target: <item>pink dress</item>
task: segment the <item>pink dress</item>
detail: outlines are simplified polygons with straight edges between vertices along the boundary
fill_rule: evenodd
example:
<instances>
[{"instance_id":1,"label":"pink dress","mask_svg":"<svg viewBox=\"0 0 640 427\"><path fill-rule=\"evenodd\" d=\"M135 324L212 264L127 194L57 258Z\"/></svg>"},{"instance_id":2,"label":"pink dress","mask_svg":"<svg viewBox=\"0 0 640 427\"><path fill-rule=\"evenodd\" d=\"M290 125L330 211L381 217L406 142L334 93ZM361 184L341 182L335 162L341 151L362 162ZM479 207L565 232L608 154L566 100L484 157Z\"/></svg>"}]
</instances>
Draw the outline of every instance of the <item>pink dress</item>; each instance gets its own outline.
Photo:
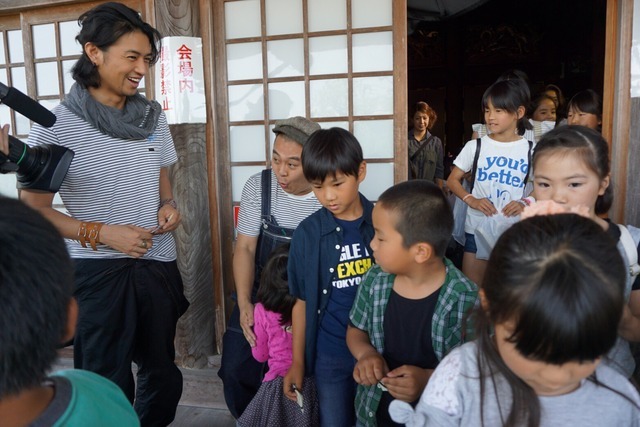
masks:
<instances>
[{"instance_id":1,"label":"pink dress","mask_svg":"<svg viewBox=\"0 0 640 427\"><path fill-rule=\"evenodd\" d=\"M254 332L256 336L256 346L252 348L253 357L260 362L268 362L269 369L258 392L237 421L237 425L241 427L314 427L319 425L319 411L315 386L312 378L305 378L302 386L303 402L303 410L294 402L285 397L283 390L283 379L292 364L292 337L290 325L280 326L280 314L266 310L262 304L257 303L254 308Z\"/></svg>"},{"instance_id":2,"label":"pink dress","mask_svg":"<svg viewBox=\"0 0 640 427\"><path fill-rule=\"evenodd\" d=\"M263 382L271 381L279 376L284 377L291 366L292 360L292 342L291 325L290 323L284 326L280 325L281 314L266 310L261 303L256 303L254 310L254 332L256 336L256 346L252 348L253 357L260 362L268 362L269 369L264 378Z\"/></svg>"}]
</instances>

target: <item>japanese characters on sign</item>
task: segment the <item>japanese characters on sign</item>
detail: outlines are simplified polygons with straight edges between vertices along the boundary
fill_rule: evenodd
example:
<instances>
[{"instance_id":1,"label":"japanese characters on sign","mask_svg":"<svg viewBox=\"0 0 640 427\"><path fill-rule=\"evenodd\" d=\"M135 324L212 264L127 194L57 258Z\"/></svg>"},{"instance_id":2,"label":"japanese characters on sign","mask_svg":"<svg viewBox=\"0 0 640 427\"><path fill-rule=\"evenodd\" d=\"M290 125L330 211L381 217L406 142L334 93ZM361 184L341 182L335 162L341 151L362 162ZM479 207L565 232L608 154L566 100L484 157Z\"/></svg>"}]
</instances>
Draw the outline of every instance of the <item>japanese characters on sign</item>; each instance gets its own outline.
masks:
<instances>
[{"instance_id":1,"label":"japanese characters on sign","mask_svg":"<svg viewBox=\"0 0 640 427\"><path fill-rule=\"evenodd\" d=\"M169 124L188 123L206 123L206 106L205 102L202 51L202 40L197 37L165 37L162 41L162 45L159 62L156 66L156 99L161 105L167 117Z\"/></svg>"}]
</instances>

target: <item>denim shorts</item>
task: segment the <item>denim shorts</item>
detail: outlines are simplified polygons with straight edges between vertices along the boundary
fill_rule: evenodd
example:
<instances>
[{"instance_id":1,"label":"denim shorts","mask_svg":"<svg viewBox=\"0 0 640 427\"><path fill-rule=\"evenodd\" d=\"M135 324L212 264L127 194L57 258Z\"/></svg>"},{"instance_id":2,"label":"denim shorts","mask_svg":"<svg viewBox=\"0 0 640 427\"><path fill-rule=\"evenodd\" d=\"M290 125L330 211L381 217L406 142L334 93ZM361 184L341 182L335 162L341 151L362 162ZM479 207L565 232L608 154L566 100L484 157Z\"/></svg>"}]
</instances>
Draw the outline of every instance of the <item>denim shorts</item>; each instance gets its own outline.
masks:
<instances>
[{"instance_id":1,"label":"denim shorts","mask_svg":"<svg viewBox=\"0 0 640 427\"><path fill-rule=\"evenodd\" d=\"M475 236L474 234L466 233L465 231L465 239L464 252L475 253L477 252L477 248L475 240Z\"/></svg>"}]
</instances>

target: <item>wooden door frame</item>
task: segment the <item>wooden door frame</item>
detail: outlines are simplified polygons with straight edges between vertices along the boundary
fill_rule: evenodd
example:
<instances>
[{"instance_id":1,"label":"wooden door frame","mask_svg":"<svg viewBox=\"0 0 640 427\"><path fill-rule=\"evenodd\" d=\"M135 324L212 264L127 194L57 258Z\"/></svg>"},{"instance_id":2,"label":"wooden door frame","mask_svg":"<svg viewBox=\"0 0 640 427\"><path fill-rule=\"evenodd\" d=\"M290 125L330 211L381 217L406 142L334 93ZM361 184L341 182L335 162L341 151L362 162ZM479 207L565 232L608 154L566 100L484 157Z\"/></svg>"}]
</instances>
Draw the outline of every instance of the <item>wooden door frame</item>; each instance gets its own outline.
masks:
<instances>
[{"instance_id":1,"label":"wooden door frame","mask_svg":"<svg viewBox=\"0 0 640 427\"><path fill-rule=\"evenodd\" d=\"M200 0L201 21L208 111L207 116L207 140L209 173L213 178L210 182L210 194L212 231L217 228L217 235L212 235L212 243L220 247L213 249L213 266L221 272L215 274L214 295L216 318L216 338L219 344L224 331L219 329L224 326L233 306L230 295L234 287L232 270L233 230L229 137L227 132L229 120L226 108L227 100L227 87L224 22L224 0ZM407 71L406 0L394 0L392 4L394 39L393 43L394 51L394 154L395 158L394 181L398 182L406 179L407 173L406 145L407 125Z\"/></svg>"},{"instance_id":2,"label":"wooden door frame","mask_svg":"<svg viewBox=\"0 0 640 427\"><path fill-rule=\"evenodd\" d=\"M233 222L231 196L230 158L228 136L224 130L228 121L226 106L227 102L226 90L222 90L226 83L226 72L224 34L224 3L217 0L200 0L201 25L202 33L205 90L207 107L206 139L207 153L207 168L209 172L209 194L212 252L212 260L214 280L215 345L219 353L222 348L222 339L233 304L230 298L230 292L233 288L232 260L233 242Z\"/></svg>"},{"instance_id":3,"label":"wooden door frame","mask_svg":"<svg viewBox=\"0 0 640 427\"><path fill-rule=\"evenodd\" d=\"M607 0L604 80L603 91L603 112L602 135L610 142L611 164L611 177L614 188L614 201L610 214L613 221L617 223L625 223L625 206L627 199L627 182L629 175L629 138L631 106L630 83L630 70L633 23L633 0Z\"/></svg>"}]
</instances>

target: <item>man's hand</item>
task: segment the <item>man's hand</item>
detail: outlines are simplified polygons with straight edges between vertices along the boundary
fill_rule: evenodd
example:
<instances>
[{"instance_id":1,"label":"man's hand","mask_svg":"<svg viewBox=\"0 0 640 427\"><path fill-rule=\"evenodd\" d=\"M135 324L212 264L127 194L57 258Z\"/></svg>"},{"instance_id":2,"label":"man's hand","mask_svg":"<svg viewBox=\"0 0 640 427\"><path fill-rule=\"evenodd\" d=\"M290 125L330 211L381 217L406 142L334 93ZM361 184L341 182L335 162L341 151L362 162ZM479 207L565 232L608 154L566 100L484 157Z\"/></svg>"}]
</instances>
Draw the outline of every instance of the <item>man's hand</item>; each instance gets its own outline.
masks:
<instances>
[{"instance_id":1,"label":"man's hand","mask_svg":"<svg viewBox=\"0 0 640 427\"><path fill-rule=\"evenodd\" d=\"M181 216L179 211L169 204L165 204L159 209L158 214L158 226L150 231L153 234L161 234L175 230L181 222Z\"/></svg>"},{"instance_id":2,"label":"man's hand","mask_svg":"<svg viewBox=\"0 0 640 427\"><path fill-rule=\"evenodd\" d=\"M254 319L253 312L254 314L254 305L250 302L241 302L238 299L238 304L240 320L240 325L243 331L243 335L250 345L251 347L255 347L256 343L256 337L253 331Z\"/></svg>"},{"instance_id":3,"label":"man's hand","mask_svg":"<svg viewBox=\"0 0 640 427\"><path fill-rule=\"evenodd\" d=\"M150 231L144 228L132 225L117 225L105 224L100 231L100 242L116 250L136 258L140 258L150 250L153 244L153 236Z\"/></svg>"}]
</instances>

